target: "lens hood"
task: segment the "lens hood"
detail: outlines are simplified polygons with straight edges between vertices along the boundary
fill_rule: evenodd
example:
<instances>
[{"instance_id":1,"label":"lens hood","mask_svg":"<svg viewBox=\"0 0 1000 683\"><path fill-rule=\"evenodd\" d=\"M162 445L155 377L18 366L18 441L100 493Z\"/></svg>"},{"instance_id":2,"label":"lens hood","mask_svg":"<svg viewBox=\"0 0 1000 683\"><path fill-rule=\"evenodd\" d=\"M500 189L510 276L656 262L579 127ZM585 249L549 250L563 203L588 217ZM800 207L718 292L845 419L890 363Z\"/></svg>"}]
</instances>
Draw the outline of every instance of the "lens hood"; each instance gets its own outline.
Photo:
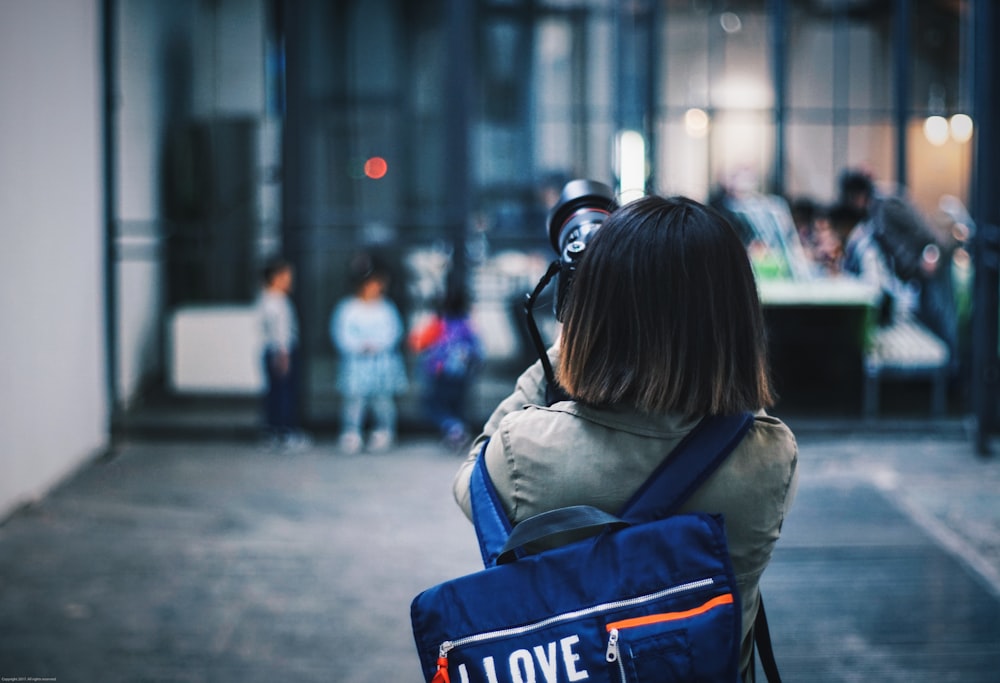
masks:
<instances>
[{"instance_id":1,"label":"lens hood","mask_svg":"<svg viewBox=\"0 0 1000 683\"><path fill-rule=\"evenodd\" d=\"M548 233L552 247L557 253L561 253L563 249L562 240L564 229L572 217L581 210L593 210L603 212L609 212L618 207L612 189L608 186L600 182L586 179L576 179L570 181L564 186L559 199L550 213L548 224Z\"/></svg>"}]
</instances>

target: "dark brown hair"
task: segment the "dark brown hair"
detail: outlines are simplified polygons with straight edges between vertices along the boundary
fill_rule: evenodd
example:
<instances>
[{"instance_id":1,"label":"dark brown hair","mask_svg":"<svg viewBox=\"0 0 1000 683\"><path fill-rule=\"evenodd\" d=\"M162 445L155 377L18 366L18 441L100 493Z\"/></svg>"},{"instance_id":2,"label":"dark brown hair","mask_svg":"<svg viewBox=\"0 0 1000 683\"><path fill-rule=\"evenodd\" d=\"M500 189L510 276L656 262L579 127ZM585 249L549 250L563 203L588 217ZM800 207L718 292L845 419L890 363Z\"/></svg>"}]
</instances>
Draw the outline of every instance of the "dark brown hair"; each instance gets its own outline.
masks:
<instances>
[{"instance_id":1,"label":"dark brown hair","mask_svg":"<svg viewBox=\"0 0 1000 683\"><path fill-rule=\"evenodd\" d=\"M291 262L282 256L273 256L267 260L262 269L262 280L266 285L270 285L274 280L277 275L284 271L292 268Z\"/></svg>"},{"instance_id":2,"label":"dark brown hair","mask_svg":"<svg viewBox=\"0 0 1000 683\"><path fill-rule=\"evenodd\" d=\"M713 210L691 199L648 196L628 204L612 213L589 244L575 276L565 309L558 370L558 382L576 401L599 406L631 406L648 413L676 412L688 417L762 409L773 404L767 360L766 333L752 269L743 244L726 219Z\"/></svg>"}]
</instances>

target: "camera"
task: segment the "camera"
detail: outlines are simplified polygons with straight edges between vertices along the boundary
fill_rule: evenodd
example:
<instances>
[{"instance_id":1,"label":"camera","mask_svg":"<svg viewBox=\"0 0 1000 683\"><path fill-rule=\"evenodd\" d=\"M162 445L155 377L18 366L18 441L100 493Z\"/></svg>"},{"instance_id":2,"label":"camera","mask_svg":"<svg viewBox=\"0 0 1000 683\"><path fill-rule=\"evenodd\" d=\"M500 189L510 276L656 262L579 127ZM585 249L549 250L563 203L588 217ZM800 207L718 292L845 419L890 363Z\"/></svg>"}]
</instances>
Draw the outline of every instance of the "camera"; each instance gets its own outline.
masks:
<instances>
[{"instance_id":1,"label":"camera","mask_svg":"<svg viewBox=\"0 0 1000 683\"><path fill-rule=\"evenodd\" d=\"M562 308L579 260L583 255L590 240L613 210L618 206L611 188L600 182L584 179L570 180L564 187L559 199L550 212L547 227L550 243L559 257L559 274L555 305L556 319L562 320Z\"/></svg>"},{"instance_id":2,"label":"camera","mask_svg":"<svg viewBox=\"0 0 1000 683\"><path fill-rule=\"evenodd\" d=\"M546 346L534 318L533 311L538 298L552 280L558 275L558 285L554 304L556 320L562 321L562 309L579 260L583 255L589 242L608 216L618 206L611 188L597 181L578 179L567 182L549 215L547 226L550 243L560 258L553 261L533 291L527 295L524 306L528 331L546 376L546 399L549 405L569 398L556 381L555 374L547 354Z\"/></svg>"}]
</instances>

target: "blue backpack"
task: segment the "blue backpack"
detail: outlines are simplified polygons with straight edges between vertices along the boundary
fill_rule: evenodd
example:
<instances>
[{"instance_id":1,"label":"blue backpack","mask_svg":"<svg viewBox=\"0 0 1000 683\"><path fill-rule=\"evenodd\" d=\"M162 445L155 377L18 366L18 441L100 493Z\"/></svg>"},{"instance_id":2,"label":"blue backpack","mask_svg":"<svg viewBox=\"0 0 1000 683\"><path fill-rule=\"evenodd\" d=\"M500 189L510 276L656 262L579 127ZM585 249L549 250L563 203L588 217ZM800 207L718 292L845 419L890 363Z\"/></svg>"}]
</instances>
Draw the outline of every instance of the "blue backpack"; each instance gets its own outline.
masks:
<instances>
[{"instance_id":1,"label":"blue backpack","mask_svg":"<svg viewBox=\"0 0 1000 683\"><path fill-rule=\"evenodd\" d=\"M422 362L425 372L432 377L462 378L472 373L482 360L482 351L477 337L466 319L442 318L440 337L431 344L422 354Z\"/></svg>"},{"instance_id":2,"label":"blue backpack","mask_svg":"<svg viewBox=\"0 0 1000 683\"><path fill-rule=\"evenodd\" d=\"M480 455L473 471L470 490L476 530L485 570L437 585L416 596L411 606L412 627L425 680L432 683L570 683L578 681L666 682L671 681L740 681L741 606L721 517L700 513L673 514L688 496L701 485L744 436L754 420L749 412L737 416L705 418L659 467L617 517L587 505L562 508L538 515L511 527ZM768 680L779 683L762 604L755 625L755 634ZM597 534L535 555L525 549L534 543L569 533Z\"/></svg>"}]
</instances>

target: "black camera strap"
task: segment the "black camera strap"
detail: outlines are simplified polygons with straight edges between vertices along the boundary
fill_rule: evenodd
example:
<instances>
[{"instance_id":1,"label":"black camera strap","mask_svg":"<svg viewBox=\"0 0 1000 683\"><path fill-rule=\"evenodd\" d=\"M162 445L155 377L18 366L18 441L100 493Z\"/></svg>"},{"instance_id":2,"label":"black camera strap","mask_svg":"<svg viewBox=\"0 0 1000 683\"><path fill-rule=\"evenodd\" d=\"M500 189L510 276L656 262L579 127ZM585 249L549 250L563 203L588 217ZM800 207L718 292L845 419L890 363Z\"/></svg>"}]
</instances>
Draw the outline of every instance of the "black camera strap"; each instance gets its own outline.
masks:
<instances>
[{"instance_id":1,"label":"black camera strap","mask_svg":"<svg viewBox=\"0 0 1000 683\"><path fill-rule=\"evenodd\" d=\"M568 400L569 396L557 383L552 365L548 355L546 347L534 317L533 311L539 296L561 269L561 262L557 260L552 262L532 292L527 295L524 306L528 331L534 345L545 374L546 382L546 399L548 406L563 400Z\"/></svg>"}]
</instances>

